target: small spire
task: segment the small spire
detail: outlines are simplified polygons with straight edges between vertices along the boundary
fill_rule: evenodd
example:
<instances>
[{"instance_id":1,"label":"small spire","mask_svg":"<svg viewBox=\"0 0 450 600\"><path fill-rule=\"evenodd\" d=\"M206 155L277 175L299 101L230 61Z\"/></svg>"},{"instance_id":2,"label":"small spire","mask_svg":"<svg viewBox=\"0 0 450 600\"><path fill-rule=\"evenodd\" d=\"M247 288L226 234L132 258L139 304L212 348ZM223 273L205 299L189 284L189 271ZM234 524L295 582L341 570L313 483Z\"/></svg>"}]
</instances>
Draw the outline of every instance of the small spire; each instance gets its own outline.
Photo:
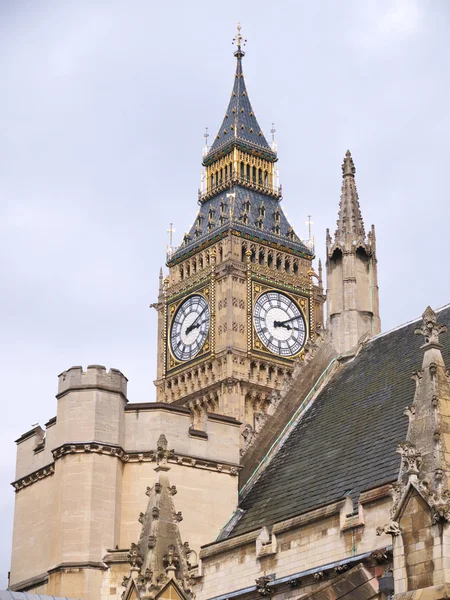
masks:
<instances>
[{"instance_id":1,"label":"small spire","mask_svg":"<svg viewBox=\"0 0 450 600\"><path fill-rule=\"evenodd\" d=\"M335 240L344 243L347 241L351 243L358 240L365 241L365 232L364 225L359 203L359 199L354 176L356 171L350 151L347 149L342 166L343 179L341 191L341 195Z\"/></svg>"}]
</instances>

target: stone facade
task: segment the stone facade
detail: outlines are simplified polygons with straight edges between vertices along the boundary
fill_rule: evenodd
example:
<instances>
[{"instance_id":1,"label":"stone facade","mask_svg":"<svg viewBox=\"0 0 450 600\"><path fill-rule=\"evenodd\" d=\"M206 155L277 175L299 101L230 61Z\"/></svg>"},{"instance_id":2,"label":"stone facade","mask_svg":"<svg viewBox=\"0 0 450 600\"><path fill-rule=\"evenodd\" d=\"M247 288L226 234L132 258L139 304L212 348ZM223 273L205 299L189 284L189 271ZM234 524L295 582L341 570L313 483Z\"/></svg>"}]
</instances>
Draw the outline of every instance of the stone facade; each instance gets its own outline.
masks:
<instances>
[{"instance_id":1,"label":"stone facade","mask_svg":"<svg viewBox=\"0 0 450 600\"><path fill-rule=\"evenodd\" d=\"M35 428L17 440L16 500L10 584L13 589L45 589L45 593L57 596L97 598L106 567L104 560L109 550L128 549L140 532L139 514L146 508L145 489L154 481L158 438L165 431L173 452L169 459L179 492L177 506L186 520L180 523L180 532L198 554L202 545L217 535L237 505L237 485L239 462L240 423L231 418L207 414L202 431L193 430L190 412L186 408L154 403L128 405L126 397L127 379L119 371L91 365L85 372L77 366L59 375L57 416L48 423L45 431ZM126 572L122 565L120 581ZM189 535L184 524L189 522Z\"/></svg>"}]
</instances>

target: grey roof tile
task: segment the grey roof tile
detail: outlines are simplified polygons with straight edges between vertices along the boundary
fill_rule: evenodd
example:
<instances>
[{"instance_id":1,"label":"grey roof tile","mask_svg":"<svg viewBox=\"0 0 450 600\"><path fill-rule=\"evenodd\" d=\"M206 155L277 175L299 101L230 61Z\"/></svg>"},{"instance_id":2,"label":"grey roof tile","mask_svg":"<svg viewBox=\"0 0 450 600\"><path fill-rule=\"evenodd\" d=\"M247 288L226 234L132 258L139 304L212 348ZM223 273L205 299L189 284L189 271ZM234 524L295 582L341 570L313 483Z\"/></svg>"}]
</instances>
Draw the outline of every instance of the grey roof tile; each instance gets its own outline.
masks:
<instances>
[{"instance_id":1,"label":"grey roof tile","mask_svg":"<svg viewBox=\"0 0 450 600\"><path fill-rule=\"evenodd\" d=\"M321 392L309 410L298 423L284 444L239 505L245 512L232 531L231 536L261 528L341 499L349 492L355 502L360 493L395 480L399 472L400 458L396 451L397 445L406 439L408 420L402 411L413 401L415 389L411 374L421 367L423 354L419 347L423 341L413 334L417 321L372 339L352 362L347 364ZM446 365L450 367L450 334L443 334L440 339L444 346L443 355ZM450 305L437 312L439 323L450 324Z\"/></svg>"}]
</instances>

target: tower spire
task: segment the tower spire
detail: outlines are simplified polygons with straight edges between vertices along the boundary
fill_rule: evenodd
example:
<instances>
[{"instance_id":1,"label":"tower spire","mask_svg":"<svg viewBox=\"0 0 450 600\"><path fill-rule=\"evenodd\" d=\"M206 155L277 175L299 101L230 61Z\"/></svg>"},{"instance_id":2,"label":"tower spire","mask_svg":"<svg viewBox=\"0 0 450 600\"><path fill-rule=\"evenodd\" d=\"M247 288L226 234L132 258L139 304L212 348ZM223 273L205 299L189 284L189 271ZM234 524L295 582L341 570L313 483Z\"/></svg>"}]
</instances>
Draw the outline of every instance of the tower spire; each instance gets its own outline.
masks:
<instances>
[{"instance_id":1,"label":"tower spire","mask_svg":"<svg viewBox=\"0 0 450 600\"><path fill-rule=\"evenodd\" d=\"M377 267L375 231L373 225L368 236L366 237L355 180L355 167L351 153L347 149L342 166L343 177L336 233L333 241L327 229L326 240L327 259L326 263L327 277L327 309L328 319L327 326L331 332L334 344L338 352L345 353L352 351L365 336L376 335L381 331L379 311Z\"/></svg>"},{"instance_id":2,"label":"tower spire","mask_svg":"<svg viewBox=\"0 0 450 600\"><path fill-rule=\"evenodd\" d=\"M233 55L237 58L235 78L231 96L225 116L214 141L204 159L204 164L208 165L218 157L226 153L235 146L245 151L249 150L258 152L261 156L275 162L277 159L276 154L269 145L258 123L248 96L242 68L242 59L245 55L242 47L247 43L241 34L241 26L238 22L238 31L232 42L237 48Z\"/></svg>"},{"instance_id":3,"label":"tower spire","mask_svg":"<svg viewBox=\"0 0 450 600\"><path fill-rule=\"evenodd\" d=\"M355 180L355 168L353 159L349 150L347 150L342 166L343 179L342 184L338 218L335 236L336 240L344 244L346 241L351 243L359 238L362 240L365 238L365 232Z\"/></svg>"}]
</instances>

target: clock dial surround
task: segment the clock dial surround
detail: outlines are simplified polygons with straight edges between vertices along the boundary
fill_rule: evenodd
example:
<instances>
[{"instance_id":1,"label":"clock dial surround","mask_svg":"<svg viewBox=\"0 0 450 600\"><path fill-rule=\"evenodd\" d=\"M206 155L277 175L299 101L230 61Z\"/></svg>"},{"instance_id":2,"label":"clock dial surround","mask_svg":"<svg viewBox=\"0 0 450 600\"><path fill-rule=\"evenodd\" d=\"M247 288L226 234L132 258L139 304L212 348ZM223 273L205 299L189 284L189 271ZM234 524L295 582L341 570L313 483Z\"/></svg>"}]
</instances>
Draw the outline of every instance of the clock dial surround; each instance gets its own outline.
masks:
<instances>
[{"instance_id":1,"label":"clock dial surround","mask_svg":"<svg viewBox=\"0 0 450 600\"><path fill-rule=\"evenodd\" d=\"M210 325L210 311L209 304L205 297L199 294L196 294L191 296L182 303L177 310L171 324L170 335L170 344L173 355L180 361L187 361L193 359L201 351L208 336Z\"/></svg>"},{"instance_id":2,"label":"clock dial surround","mask_svg":"<svg viewBox=\"0 0 450 600\"><path fill-rule=\"evenodd\" d=\"M303 347L306 340L307 329L305 319L302 312L295 302L289 296L274 290L262 293L255 302L253 317L255 330L262 344L273 353L283 357L292 357L299 353Z\"/></svg>"}]
</instances>

